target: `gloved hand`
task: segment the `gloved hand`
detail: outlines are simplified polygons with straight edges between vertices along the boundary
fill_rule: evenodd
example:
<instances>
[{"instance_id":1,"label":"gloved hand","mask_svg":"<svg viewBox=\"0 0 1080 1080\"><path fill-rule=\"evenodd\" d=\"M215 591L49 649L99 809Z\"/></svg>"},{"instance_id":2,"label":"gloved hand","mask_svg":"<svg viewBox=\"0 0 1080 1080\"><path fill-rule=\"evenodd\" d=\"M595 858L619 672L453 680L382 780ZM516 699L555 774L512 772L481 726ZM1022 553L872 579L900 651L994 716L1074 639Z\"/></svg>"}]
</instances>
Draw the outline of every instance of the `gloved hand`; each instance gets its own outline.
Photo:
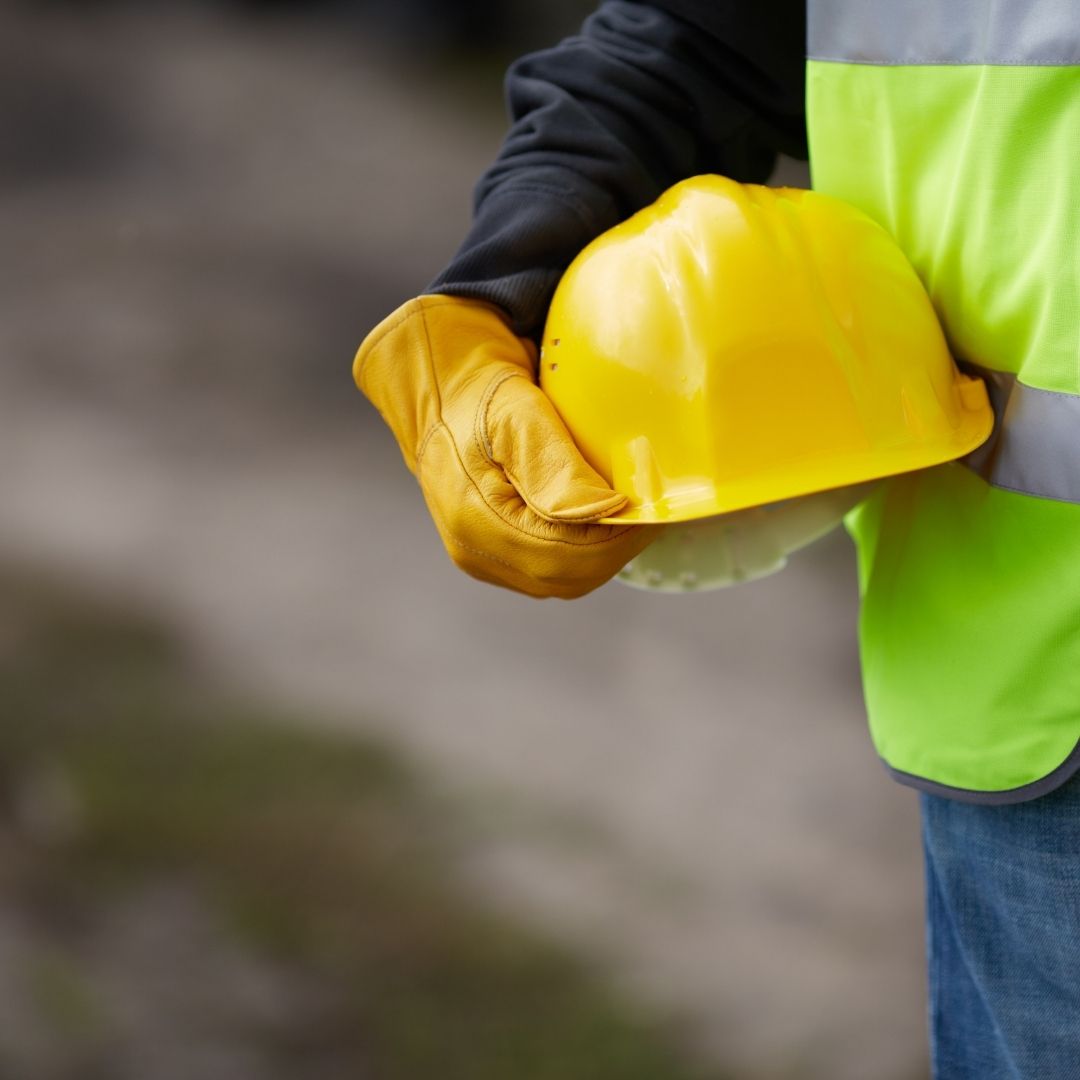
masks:
<instances>
[{"instance_id":1,"label":"gloved hand","mask_svg":"<svg viewBox=\"0 0 1080 1080\"><path fill-rule=\"evenodd\" d=\"M534 381L535 345L514 335L500 309L485 302L430 294L408 302L378 325L362 344L354 362L354 379L394 432L408 467L416 476L444 544L455 563L472 576L537 597L577 598L608 580L645 547L653 535L648 527L598 525L595 520L616 512L627 502L584 460L551 403Z\"/></svg>"}]
</instances>

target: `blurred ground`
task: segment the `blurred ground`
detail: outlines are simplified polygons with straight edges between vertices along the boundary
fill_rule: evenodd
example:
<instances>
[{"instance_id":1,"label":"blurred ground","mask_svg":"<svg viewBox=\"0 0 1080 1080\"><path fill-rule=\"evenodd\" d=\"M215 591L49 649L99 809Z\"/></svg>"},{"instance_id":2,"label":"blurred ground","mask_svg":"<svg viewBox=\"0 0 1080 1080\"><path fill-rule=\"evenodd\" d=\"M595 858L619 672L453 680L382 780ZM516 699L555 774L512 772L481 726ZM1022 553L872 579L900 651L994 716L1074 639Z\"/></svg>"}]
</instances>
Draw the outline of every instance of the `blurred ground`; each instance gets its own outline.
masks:
<instances>
[{"instance_id":1,"label":"blurred ground","mask_svg":"<svg viewBox=\"0 0 1080 1080\"><path fill-rule=\"evenodd\" d=\"M472 181L499 141L498 73L424 61L364 33L362 24L262 18L195 6L88 10L24 4L0 13L0 127L7 153L0 177L0 227L7 243L0 302L0 551L137 598L162 612L218 674L302 714L389 736L467 801L468 865L478 889L608 962L626 987L692 1020L700 1047L736 1075L902 1080L923 1074L921 901L914 798L885 780L865 735L854 648L855 588L851 551L840 535L807 553L780 577L722 594L652 598L614 585L573 604L538 604L472 583L449 566L390 437L350 385L349 360L365 330L429 279L463 233Z\"/></svg>"},{"instance_id":2,"label":"blurred ground","mask_svg":"<svg viewBox=\"0 0 1080 1080\"><path fill-rule=\"evenodd\" d=\"M0 743L0 1076L29 1080L418 1080L553 1080L566 1076L603 1080L724 1080L719 1072L691 1062L675 1031L616 995L590 967L464 894L455 877L460 838L453 810L384 746L368 738L326 734L232 697L207 679L162 628L113 602L0 567L6 606L0 618L0 694L9 709Z\"/></svg>"}]
</instances>

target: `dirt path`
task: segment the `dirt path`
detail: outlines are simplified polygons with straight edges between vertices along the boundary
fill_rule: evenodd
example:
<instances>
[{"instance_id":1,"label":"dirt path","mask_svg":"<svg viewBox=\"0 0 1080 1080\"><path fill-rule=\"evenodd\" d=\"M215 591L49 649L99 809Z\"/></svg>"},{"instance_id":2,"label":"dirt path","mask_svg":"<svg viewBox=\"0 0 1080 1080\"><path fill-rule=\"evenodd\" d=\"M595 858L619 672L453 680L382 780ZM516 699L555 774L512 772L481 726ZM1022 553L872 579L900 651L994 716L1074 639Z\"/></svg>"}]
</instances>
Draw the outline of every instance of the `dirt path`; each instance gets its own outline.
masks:
<instances>
[{"instance_id":1,"label":"dirt path","mask_svg":"<svg viewBox=\"0 0 1080 1080\"><path fill-rule=\"evenodd\" d=\"M3 179L0 224L10 248L0 298L0 548L131 592L166 610L210 662L238 683L384 733L413 751L459 792L471 818L471 865L482 888L593 949L645 995L689 1015L710 1052L741 1075L906 1080L922 1070L920 892L914 799L886 781L868 744L855 672L853 559L841 536L804 556L782 576L728 593L672 599L611 587L574 604L537 604L475 584L450 568L391 440L349 385L348 360L363 330L422 283L452 248L467 216L467 190L499 136L495 111L475 116L424 71L403 80L401 68L361 36L184 15L117 15L90 57L77 17L25 13L0 35L7 70L30 81L21 105L40 132L63 120L79 138L38 145L29 136Z\"/></svg>"}]
</instances>

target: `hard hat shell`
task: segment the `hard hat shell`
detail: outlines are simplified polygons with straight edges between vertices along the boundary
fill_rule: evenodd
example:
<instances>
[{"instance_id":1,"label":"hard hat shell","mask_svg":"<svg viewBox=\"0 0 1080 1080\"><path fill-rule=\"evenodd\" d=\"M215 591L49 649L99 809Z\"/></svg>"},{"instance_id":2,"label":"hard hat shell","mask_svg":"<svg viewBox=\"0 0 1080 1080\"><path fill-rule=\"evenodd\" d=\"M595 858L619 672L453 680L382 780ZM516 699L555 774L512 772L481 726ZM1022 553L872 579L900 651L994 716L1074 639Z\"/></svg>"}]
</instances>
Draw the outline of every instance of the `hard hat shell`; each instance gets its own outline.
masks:
<instances>
[{"instance_id":1,"label":"hard hat shell","mask_svg":"<svg viewBox=\"0 0 1080 1080\"><path fill-rule=\"evenodd\" d=\"M608 523L683 521L761 505L944 462L962 456L988 438L993 422L985 385L956 369L929 298L906 257L888 232L852 205L815 191L746 185L710 174L671 187L658 201L593 241L569 267L554 294L542 340L539 379L585 457L630 503Z\"/></svg>"}]
</instances>

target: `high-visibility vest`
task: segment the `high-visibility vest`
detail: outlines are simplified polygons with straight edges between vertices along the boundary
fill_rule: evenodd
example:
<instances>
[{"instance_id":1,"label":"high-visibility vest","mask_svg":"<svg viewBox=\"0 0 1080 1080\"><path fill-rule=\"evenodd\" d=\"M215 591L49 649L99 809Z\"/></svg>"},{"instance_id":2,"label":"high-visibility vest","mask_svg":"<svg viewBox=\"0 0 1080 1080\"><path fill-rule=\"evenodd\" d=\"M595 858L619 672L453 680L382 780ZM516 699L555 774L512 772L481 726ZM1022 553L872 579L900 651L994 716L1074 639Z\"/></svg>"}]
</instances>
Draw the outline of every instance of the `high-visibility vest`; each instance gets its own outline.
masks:
<instances>
[{"instance_id":1,"label":"high-visibility vest","mask_svg":"<svg viewBox=\"0 0 1080 1080\"><path fill-rule=\"evenodd\" d=\"M976 802L1004 802L1036 797L1080 769L1080 3L1071 0L808 0L807 112L813 186L857 205L891 232L911 260L933 300L955 358L989 377L999 422L990 443L968 460L892 479L847 520L859 550L861 660L871 730L878 752L901 781Z\"/></svg>"}]
</instances>

